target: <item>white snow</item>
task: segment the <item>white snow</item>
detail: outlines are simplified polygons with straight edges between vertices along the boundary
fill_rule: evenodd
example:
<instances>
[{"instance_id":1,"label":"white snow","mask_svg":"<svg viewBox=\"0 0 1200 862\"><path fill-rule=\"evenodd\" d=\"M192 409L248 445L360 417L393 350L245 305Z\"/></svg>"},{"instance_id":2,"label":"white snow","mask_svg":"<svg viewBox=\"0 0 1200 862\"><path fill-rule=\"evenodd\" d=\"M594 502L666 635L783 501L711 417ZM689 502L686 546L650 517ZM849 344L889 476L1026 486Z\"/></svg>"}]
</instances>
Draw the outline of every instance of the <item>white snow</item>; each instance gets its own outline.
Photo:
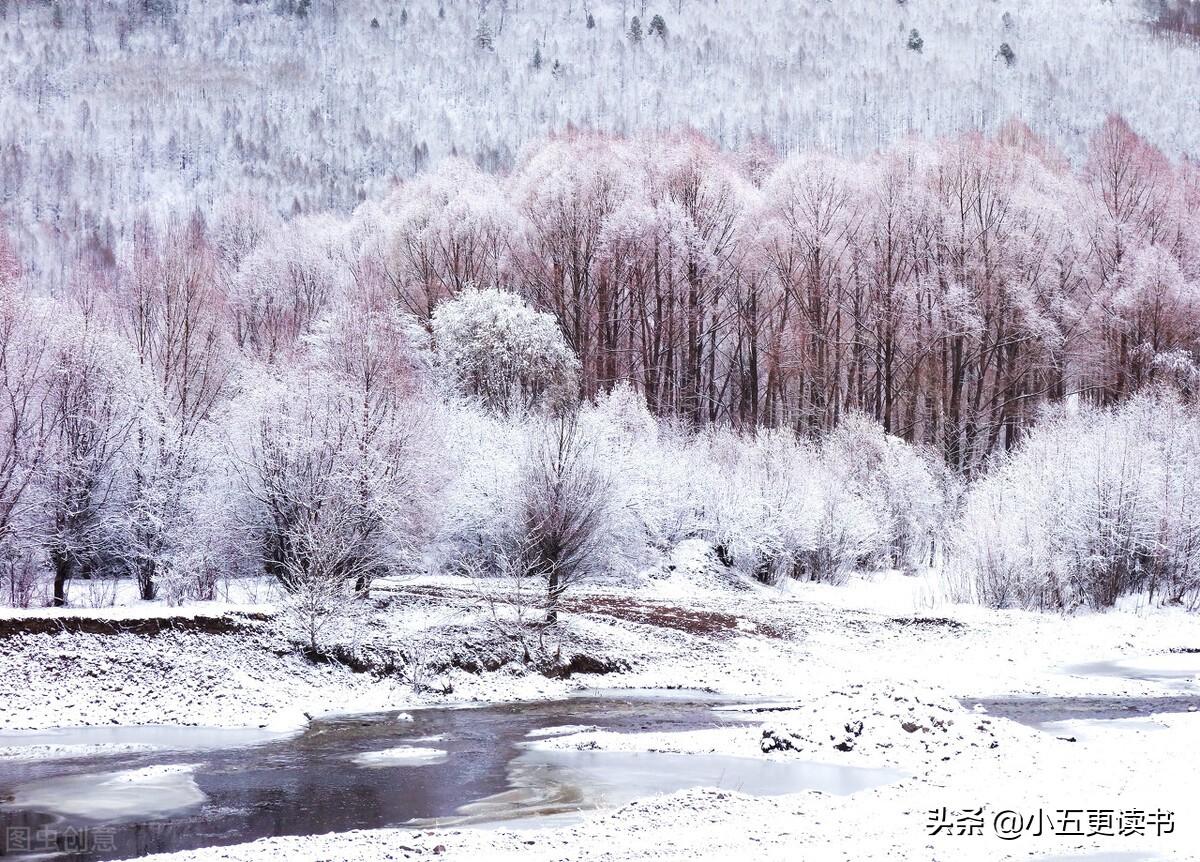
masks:
<instances>
[{"instance_id":1,"label":"white snow","mask_svg":"<svg viewBox=\"0 0 1200 862\"><path fill-rule=\"evenodd\" d=\"M632 662L628 673L554 680L505 670L478 675L451 670L437 677L454 688L449 696L419 693L397 681L276 655L269 622L262 634L231 636L168 632L146 638L118 635L41 635L12 638L0 662L8 725L34 727L115 719L249 725L333 712L411 709L429 703L463 707L499 700L655 692L663 698L733 697L713 715L751 718L751 726L624 734L562 724L527 737L527 767L540 756L683 754L891 769L907 778L844 797L808 792L769 797L694 788L629 802L614 796L616 808L534 828L391 830L270 841L179 855L176 859L381 859L403 846L492 859L584 859L785 858L844 859L833 848L854 846L854 859L988 859L1140 849L1171 859L1190 859L1200 813L1190 792L1200 714L1160 715L1138 721L1084 722L1034 729L973 711L971 699L996 695L1179 696L1180 679L1078 672L1078 666L1123 656L1130 668L1174 671L1186 666L1189 654L1168 651L1200 644L1200 620L1178 609L1145 607L1065 616L949 604L913 614L901 576L853 579L842 589L796 585L786 591L694 583L685 608L706 620L702 630L645 624L643 618L669 619L682 604L682 582L661 591L658 577L627 585L595 584L574 594L582 610L562 616L568 639L625 656ZM1158 839L1021 839L1020 843L929 838L922 827L929 809L943 806L1174 808L1177 833ZM436 589L455 608L454 639L487 641L487 615L470 609L470 581L424 578L392 585L394 600L371 630L376 643L446 624L406 598L422 588ZM404 767L444 756L431 738L394 750L364 753L370 759ZM796 749L763 752L764 730ZM571 809L571 795L557 792L547 807ZM88 697L51 699L47 691L88 691ZM882 580L892 597L881 601L872 591ZM40 675L24 675L36 663L48 670Z\"/></svg>"},{"instance_id":2,"label":"white snow","mask_svg":"<svg viewBox=\"0 0 1200 862\"><path fill-rule=\"evenodd\" d=\"M433 765L444 762L448 756L445 750L433 748L412 746L413 747L402 746L358 754L351 758L356 765L367 767L419 766Z\"/></svg>"},{"instance_id":3,"label":"white snow","mask_svg":"<svg viewBox=\"0 0 1200 862\"><path fill-rule=\"evenodd\" d=\"M536 738L573 735L583 732L595 730L595 726L581 725L562 725L532 730L526 733L526 737L531 738Z\"/></svg>"}]
</instances>

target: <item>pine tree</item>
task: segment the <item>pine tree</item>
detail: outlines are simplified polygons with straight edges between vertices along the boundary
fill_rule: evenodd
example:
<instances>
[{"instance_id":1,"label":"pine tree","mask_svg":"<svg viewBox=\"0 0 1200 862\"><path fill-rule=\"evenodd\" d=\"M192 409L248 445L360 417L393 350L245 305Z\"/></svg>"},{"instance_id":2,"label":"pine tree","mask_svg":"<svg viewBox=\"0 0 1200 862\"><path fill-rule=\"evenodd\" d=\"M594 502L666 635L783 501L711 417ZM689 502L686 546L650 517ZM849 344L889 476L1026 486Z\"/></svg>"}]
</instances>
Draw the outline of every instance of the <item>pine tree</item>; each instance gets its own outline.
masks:
<instances>
[{"instance_id":1,"label":"pine tree","mask_svg":"<svg viewBox=\"0 0 1200 862\"><path fill-rule=\"evenodd\" d=\"M636 45L641 43L643 39L643 32L641 22L639 16L634 16L631 21L628 36L631 42Z\"/></svg>"},{"instance_id":2,"label":"pine tree","mask_svg":"<svg viewBox=\"0 0 1200 862\"><path fill-rule=\"evenodd\" d=\"M490 27L486 19L481 19L478 26L475 36L475 42L478 47L484 50L490 51L494 50L494 36Z\"/></svg>"},{"instance_id":3,"label":"pine tree","mask_svg":"<svg viewBox=\"0 0 1200 862\"><path fill-rule=\"evenodd\" d=\"M664 19L661 15L656 14L652 19L649 26L648 31L651 36L655 36L665 41L667 34L667 26Z\"/></svg>"},{"instance_id":4,"label":"pine tree","mask_svg":"<svg viewBox=\"0 0 1200 862\"><path fill-rule=\"evenodd\" d=\"M540 50L540 46L535 46L535 50L531 62L531 67L535 70L541 70L543 63L543 58Z\"/></svg>"},{"instance_id":5,"label":"pine tree","mask_svg":"<svg viewBox=\"0 0 1200 862\"><path fill-rule=\"evenodd\" d=\"M916 28L913 28L910 33L907 42L907 48L911 51L921 53L923 49L923 39Z\"/></svg>"},{"instance_id":6,"label":"pine tree","mask_svg":"<svg viewBox=\"0 0 1200 862\"><path fill-rule=\"evenodd\" d=\"M1001 44L997 55L1002 58L1008 66L1012 66L1015 64L1016 56L1009 43L1006 42Z\"/></svg>"},{"instance_id":7,"label":"pine tree","mask_svg":"<svg viewBox=\"0 0 1200 862\"><path fill-rule=\"evenodd\" d=\"M589 11L586 17L586 25L589 30L595 28L595 20L593 14Z\"/></svg>"}]
</instances>

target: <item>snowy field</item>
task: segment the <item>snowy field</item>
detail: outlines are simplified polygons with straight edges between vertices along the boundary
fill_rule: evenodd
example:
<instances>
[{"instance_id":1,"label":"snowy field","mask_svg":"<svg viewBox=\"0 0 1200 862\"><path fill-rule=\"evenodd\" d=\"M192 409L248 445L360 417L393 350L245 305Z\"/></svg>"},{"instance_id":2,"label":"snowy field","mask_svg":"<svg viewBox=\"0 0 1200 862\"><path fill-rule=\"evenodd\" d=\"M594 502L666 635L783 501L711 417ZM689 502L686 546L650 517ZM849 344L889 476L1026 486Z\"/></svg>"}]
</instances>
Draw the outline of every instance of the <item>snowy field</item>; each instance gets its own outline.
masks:
<instances>
[{"instance_id":1,"label":"snowy field","mask_svg":"<svg viewBox=\"0 0 1200 862\"><path fill-rule=\"evenodd\" d=\"M85 725L198 725L287 731L323 714L516 700L548 700L585 689L700 689L746 701L755 716L752 725L679 732L614 733L569 725L531 736L533 750L708 754L892 769L900 779L846 796L817 792L772 796L698 788L603 807L574 823L509 831L503 827L389 830L275 839L169 857L196 859L389 859L443 853L449 858L724 858L913 859L1092 858L1097 851L1143 854L1121 858L1198 859L1193 747L1200 716L1186 712L1121 720L1056 722L1039 729L990 715L972 701L1006 695L1141 698L1200 694L1200 659L1177 650L1200 647L1200 619L1181 611L1130 608L1066 617L1022 611L1000 612L930 600L933 582L899 575L863 576L840 588L796 586L788 590L719 582L720 566L690 546L674 570L625 587L596 585L578 594L562 625L563 650L628 662L628 671L548 680L514 660L478 674L461 670L466 654L438 656L469 643L477 658L505 659L470 582L440 578L381 585L371 623L373 644L429 642L430 687L448 694L416 693L406 682L308 662L282 648L278 619L234 635L169 630L156 635L51 633L7 636L0 671L3 761L46 756L55 746L30 731ZM1176 828L1170 836L1076 838L928 835L929 812L943 807L1022 811L1113 808L1172 809ZM422 747L371 752L359 765L376 769L401 760L435 770L443 754L432 740ZM108 619L150 616L155 608L104 610ZM170 792L187 800L196 788L187 781ZM158 608L158 614L186 615L193 610ZM226 614L267 609L247 604ZM421 600L438 596L436 613ZM92 611L37 613L65 617Z\"/></svg>"}]
</instances>

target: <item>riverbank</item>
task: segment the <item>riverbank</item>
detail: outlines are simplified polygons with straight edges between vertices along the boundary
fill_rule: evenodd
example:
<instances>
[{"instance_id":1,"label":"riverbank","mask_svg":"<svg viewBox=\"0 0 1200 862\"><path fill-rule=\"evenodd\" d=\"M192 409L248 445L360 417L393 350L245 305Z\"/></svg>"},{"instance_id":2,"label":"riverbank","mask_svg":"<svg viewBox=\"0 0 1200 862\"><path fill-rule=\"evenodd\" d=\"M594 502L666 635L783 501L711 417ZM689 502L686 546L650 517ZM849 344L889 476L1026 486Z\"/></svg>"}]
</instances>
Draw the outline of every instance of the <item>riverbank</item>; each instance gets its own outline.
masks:
<instances>
[{"instance_id":1,"label":"riverbank","mask_svg":"<svg viewBox=\"0 0 1200 862\"><path fill-rule=\"evenodd\" d=\"M572 595L554 643L545 645L560 672L548 677L490 623L490 612L471 581L441 578L382 584L354 630L368 634L352 644L376 666L354 669L300 655L274 607L235 605L212 611L237 626L163 625L154 630L99 630L76 625L22 631L13 612L0 647L0 731L86 725L182 724L292 731L315 716L444 705L558 698L590 688L701 689L755 701L752 726L673 733L616 733L583 729L530 743L543 748L598 751L704 753L892 768L908 776L899 782L841 797L810 792L766 799L726 790L687 790L588 815L581 823L545 829L394 829L316 837L284 838L179 855L199 859L379 859L426 855L536 859L764 858L893 859L1035 858L1104 849L1182 859L1200 844L1193 775L1200 716L1184 713L1134 721L1077 722L1038 729L979 712L972 701L999 695L1125 697L1200 695L1200 620L1175 609L1129 607L1108 613L1059 616L925 602L928 583L892 575L858 578L845 587L797 586L786 592L744 583L722 583L703 567L680 566L630 584L595 585ZM990 821L983 836L929 835L929 811L982 808L987 816L1008 808L1032 816L1064 809L1174 811L1172 835L996 838ZM411 671L380 672L381 657L402 655L423 668L415 686ZM3 757L40 756L3 734ZM74 614L122 620L121 608ZM71 614L39 611L37 619ZM578 668L617 668L604 674Z\"/></svg>"}]
</instances>

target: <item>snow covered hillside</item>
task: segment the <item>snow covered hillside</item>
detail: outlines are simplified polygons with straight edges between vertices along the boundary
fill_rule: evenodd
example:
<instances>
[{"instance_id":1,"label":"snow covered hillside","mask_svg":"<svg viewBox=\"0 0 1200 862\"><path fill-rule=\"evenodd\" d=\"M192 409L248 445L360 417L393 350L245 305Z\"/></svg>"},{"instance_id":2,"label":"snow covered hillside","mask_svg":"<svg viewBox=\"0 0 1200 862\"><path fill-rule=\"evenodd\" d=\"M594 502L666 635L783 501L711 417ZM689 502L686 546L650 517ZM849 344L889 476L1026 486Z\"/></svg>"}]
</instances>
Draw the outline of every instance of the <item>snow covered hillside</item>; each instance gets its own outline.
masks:
<instances>
[{"instance_id":1,"label":"snow covered hillside","mask_svg":"<svg viewBox=\"0 0 1200 862\"><path fill-rule=\"evenodd\" d=\"M1188 0L1158 4L1134 0L834 0L662 0L413 0L409 2L306 0L144 0L21 0L0 8L0 67L7 83L0 100L0 199L5 216L45 279L60 282L62 263L95 242L111 247L143 209L206 207L230 192L255 194L277 211L347 210L368 197L380 198L394 181L454 153L490 169L511 167L522 146L570 126L627 134L694 127L731 150L757 143L785 153L816 147L858 157L912 135L928 138L969 130L991 131L1015 116L1075 157L1107 113L1118 113L1171 156L1197 152L1193 88L1200 66L1196 43L1182 32L1195 17Z\"/></svg>"}]
</instances>

